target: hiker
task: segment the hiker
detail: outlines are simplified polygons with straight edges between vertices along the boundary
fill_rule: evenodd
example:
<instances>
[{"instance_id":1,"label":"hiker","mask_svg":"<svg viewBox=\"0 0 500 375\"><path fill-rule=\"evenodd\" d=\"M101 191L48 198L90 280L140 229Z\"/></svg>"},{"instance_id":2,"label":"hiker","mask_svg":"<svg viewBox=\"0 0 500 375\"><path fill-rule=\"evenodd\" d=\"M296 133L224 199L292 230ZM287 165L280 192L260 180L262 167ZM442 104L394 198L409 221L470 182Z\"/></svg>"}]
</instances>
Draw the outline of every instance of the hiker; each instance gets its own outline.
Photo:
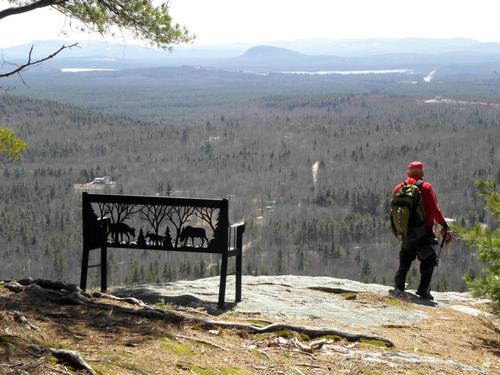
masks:
<instances>
[{"instance_id":1,"label":"hiker","mask_svg":"<svg viewBox=\"0 0 500 375\"><path fill-rule=\"evenodd\" d=\"M409 185L414 185L418 187L417 198L421 200L420 207L421 223L415 223L415 219L411 218L407 224L408 226L406 234L401 236L402 241L401 250L399 256L399 266L395 278L395 292L404 293L406 277L413 261L417 258L420 262L420 283L416 294L425 299L430 300L434 299L430 292L430 284L434 267L437 263L437 257L434 249L438 242L433 229L435 221L441 225L441 235L446 237L444 239L446 243L452 242L452 237L448 230L448 226L438 205L437 200L430 183L423 181L424 171L424 164L419 161L409 163L405 181L397 185L393 192L393 199L400 190ZM391 215L391 223L394 221ZM416 228L417 224L421 227Z\"/></svg>"}]
</instances>

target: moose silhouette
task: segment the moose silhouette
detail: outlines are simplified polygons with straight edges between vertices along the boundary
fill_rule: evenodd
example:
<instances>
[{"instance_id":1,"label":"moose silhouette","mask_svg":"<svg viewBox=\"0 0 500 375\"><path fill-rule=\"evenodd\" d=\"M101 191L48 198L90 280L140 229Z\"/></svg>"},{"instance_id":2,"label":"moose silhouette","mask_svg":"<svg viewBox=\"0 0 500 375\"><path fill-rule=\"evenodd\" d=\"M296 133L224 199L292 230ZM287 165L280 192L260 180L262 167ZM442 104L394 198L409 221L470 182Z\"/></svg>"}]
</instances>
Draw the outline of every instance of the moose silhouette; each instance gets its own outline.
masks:
<instances>
[{"instance_id":1,"label":"moose silhouette","mask_svg":"<svg viewBox=\"0 0 500 375\"><path fill-rule=\"evenodd\" d=\"M118 238L120 242L123 242L123 235L127 235L127 242L130 242L131 238L131 235L133 240L135 237L135 228L131 227L126 224L122 222L117 222L119 223L110 223L108 227L108 234L111 234L112 239L117 243L118 243Z\"/></svg>"},{"instance_id":2,"label":"moose silhouette","mask_svg":"<svg viewBox=\"0 0 500 375\"><path fill-rule=\"evenodd\" d=\"M203 246L206 241L208 244L208 240L206 236L206 232L204 228L188 226L185 226L182 230L180 234L180 241L185 243L182 245L186 247L188 239L191 238L193 248L194 246L194 239L196 238L200 238L202 242L200 246Z\"/></svg>"}]
</instances>

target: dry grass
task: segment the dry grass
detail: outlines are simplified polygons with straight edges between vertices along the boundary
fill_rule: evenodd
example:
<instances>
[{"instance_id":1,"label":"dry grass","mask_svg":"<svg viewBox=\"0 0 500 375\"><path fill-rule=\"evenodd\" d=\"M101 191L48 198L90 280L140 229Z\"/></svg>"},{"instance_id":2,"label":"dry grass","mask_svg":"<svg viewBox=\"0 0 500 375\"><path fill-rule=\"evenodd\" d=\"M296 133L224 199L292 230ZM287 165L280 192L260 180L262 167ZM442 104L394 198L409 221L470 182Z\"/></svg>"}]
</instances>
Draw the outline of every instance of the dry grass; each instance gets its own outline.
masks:
<instances>
[{"instance_id":1,"label":"dry grass","mask_svg":"<svg viewBox=\"0 0 500 375\"><path fill-rule=\"evenodd\" d=\"M415 308L425 312L429 317L417 325L373 328L370 333L392 338L397 348L389 349L366 343L351 343L333 338L322 348L309 353L298 350L292 339L307 343L307 338L293 333L282 332L275 334L255 335L233 330L207 330L195 325L177 326L164 321L152 320L105 311L75 306L62 306L40 301L28 300L24 292L16 295L0 287L0 335L18 336L46 347L57 347L75 350L100 374L318 374L341 373L363 374L412 373L418 374L443 372L460 374L466 372L458 366L367 360L363 359L363 353L382 354L396 351L453 360L471 366L488 369L493 373L499 370L499 334L493 323L483 318L477 318L449 310L409 304L405 308ZM0 341L0 374L24 374L84 373L70 369L46 356L38 358L20 347ZM269 321L273 318L227 313L217 319L243 321ZM402 303L371 295L363 295L358 298L363 302L381 306L388 303ZM14 311L20 312L37 330L32 330L14 320ZM332 322L314 321L317 326L337 325ZM291 323L311 325L311 321L290 320Z\"/></svg>"}]
</instances>

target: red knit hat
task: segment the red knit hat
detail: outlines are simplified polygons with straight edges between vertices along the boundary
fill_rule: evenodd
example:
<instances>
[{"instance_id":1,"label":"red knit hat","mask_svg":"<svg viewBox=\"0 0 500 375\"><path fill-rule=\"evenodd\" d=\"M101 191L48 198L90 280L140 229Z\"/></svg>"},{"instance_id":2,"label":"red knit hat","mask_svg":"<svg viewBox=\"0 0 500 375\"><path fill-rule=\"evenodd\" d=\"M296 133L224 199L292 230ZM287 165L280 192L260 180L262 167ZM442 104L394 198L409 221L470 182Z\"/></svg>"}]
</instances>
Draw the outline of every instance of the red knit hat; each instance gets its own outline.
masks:
<instances>
[{"instance_id":1,"label":"red knit hat","mask_svg":"<svg viewBox=\"0 0 500 375\"><path fill-rule=\"evenodd\" d=\"M423 176L424 172L424 166L423 162L418 161L414 161L408 164L408 171L407 169L408 176Z\"/></svg>"}]
</instances>

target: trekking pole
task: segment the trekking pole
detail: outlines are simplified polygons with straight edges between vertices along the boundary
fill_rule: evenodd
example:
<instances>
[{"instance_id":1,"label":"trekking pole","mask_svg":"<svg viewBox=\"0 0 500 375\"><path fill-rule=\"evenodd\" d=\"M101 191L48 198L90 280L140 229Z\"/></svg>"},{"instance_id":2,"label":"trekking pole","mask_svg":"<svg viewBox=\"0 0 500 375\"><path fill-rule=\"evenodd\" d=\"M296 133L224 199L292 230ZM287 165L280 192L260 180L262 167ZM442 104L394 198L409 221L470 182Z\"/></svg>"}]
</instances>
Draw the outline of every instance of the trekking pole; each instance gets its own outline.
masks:
<instances>
[{"instance_id":1,"label":"trekking pole","mask_svg":"<svg viewBox=\"0 0 500 375\"><path fill-rule=\"evenodd\" d=\"M439 262L439 258L443 248L448 232L446 228L442 239L441 242L440 248L436 257L436 267L438 266Z\"/></svg>"}]
</instances>

